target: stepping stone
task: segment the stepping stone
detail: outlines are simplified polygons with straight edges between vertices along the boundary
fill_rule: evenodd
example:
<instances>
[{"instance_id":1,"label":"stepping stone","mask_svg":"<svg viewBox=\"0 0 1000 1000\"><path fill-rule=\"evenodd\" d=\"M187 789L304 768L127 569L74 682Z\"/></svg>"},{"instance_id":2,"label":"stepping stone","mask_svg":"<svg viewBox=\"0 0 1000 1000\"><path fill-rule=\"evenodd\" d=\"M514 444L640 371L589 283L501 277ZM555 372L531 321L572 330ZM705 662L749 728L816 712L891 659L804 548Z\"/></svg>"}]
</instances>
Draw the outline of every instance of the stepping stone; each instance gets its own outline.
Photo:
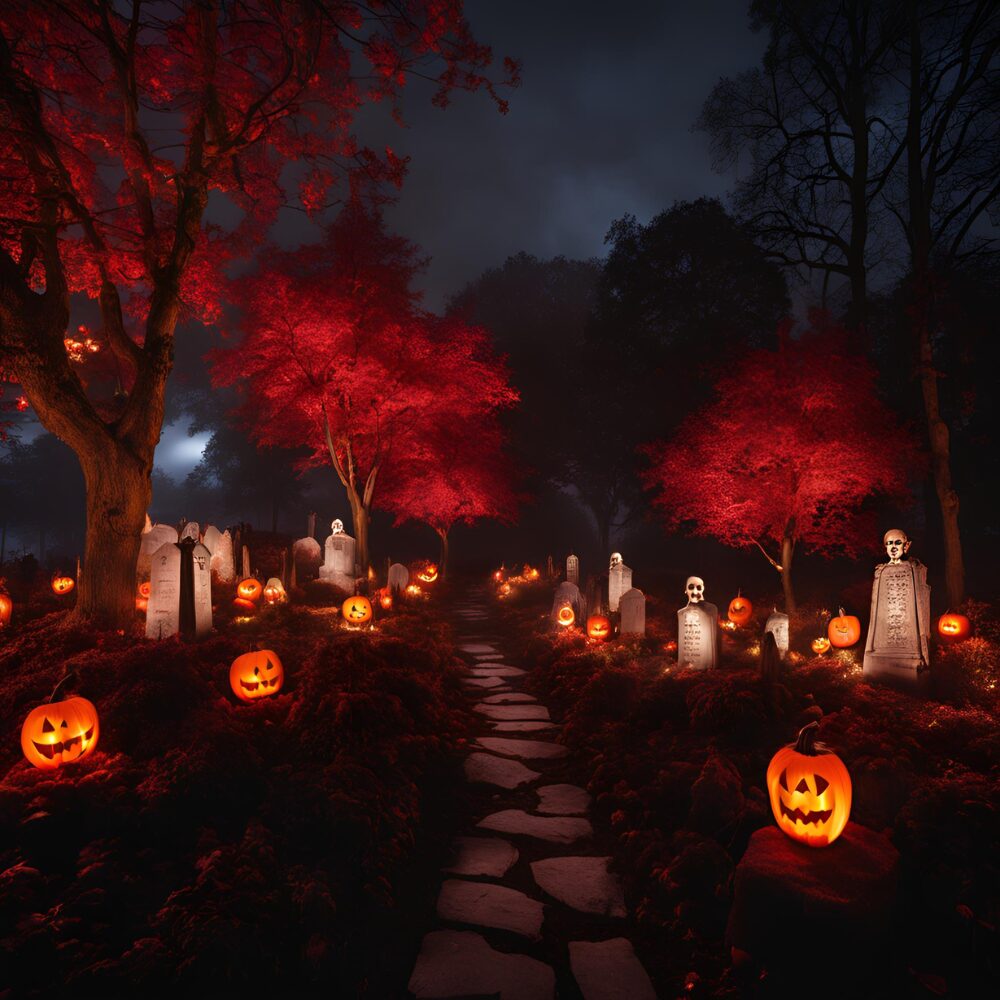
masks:
<instances>
[{"instance_id":1,"label":"stepping stone","mask_svg":"<svg viewBox=\"0 0 1000 1000\"><path fill-rule=\"evenodd\" d=\"M478 663L492 662L502 660L503 654L499 652L488 654L480 654L475 656L474 658Z\"/></svg>"},{"instance_id":2,"label":"stepping stone","mask_svg":"<svg viewBox=\"0 0 1000 1000\"><path fill-rule=\"evenodd\" d=\"M569 947L571 967L584 1000L657 1000L657 995L645 970L636 955L630 942L623 937L600 942L570 942Z\"/></svg>"},{"instance_id":3,"label":"stepping stone","mask_svg":"<svg viewBox=\"0 0 1000 1000\"><path fill-rule=\"evenodd\" d=\"M435 931L425 935L419 955L408 985L409 991L419 1000L441 1000L445 998L479 996L498 997L502 1000L552 1000L555 996L555 975L551 967L531 957L495 951L480 934L461 931Z\"/></svg>"},{"instance_id":4,"label":"stepping stone","mask_svg":"<svg viewBox=\"0 0 1000 1000\"><path fill-rule=\"evenodd\" d=\"M586 813L591 803L591 796L581 787L570 784L554 784L541 787L537 790L539 797L539 802L536 811L543 814L568 815L581 815Z\"/></svg>"},{"instance_id":5,"label":"stepping stone","mask_svg":"<svg viewBox=\"0 0 1000 1000\"><path fill-rule=\"evenodd\" d=\"M458 648L463 652L473 654L497 653L498 652L494 646L480 643L465 643Z\"/></svg>"},{"instance_id":6,"label":"stepping stone","mask_svg":"<svg viewBox=\"0 0 1000 1000\"><path fill-rule=\"evenodd\" d=\"M490 695L483 698L483 702L487 704L503 704L526 703L533 703L537 700L534 696L524 692L517 692L509 694L500 694Z\"/></svg>"},{"instance_id":7,"label":"stepping stone","mask_svg":"<svg viewBox=\"0 0 1000 1000\"><path fill-rule=\"evenodd\" d=\"M488 737L479 737L476 742L486 750L505 756L526 759L550 759L559 758L567 755L568 749L562 745L547 741L528 740Z\"/></svg>"},{"instance_id":8,"label":"stepping stone","mask_svg":"<svg viewBox=\"0 0 1000 1000\"><path fill-rule=\"evenodd\" d=\"M533 837L553 843L570 844L582 839L592 837L593 831L589 820L573 817L541 817L532 815L520 809L507 809L492 814L486 817L476 825L480 828L502 833Z\"/></svg>"},{"instance_id":9,"label":"stepping stone","mask_svg":"<svg viewBox=\"0 0 1000 1000\"><path fill-rule=\"evenodd\" d=\"M522 705L493 705L481 703L474 706L474 711L491 719L501 721L550 721L549 711L545 706L536 704Z\"/></svg>"},{"instance_id":10,"label":"stepping stone","mask_svg":"<svg viewBox=\"0 0 1000 1000\"><path fill-rule=\"evenodd\" d=\"M490 676L503 677L524 676L528 671L516 667L500 664L490 666L472 667L468 670L471 676L484 677Z\"/></svg>"},{"instance_id":11,"label":"stepping stone","mask_svg":"<svg viewBox=\"0 0 1000 1000\"><path fill-rule=\"evenodd\" d=\"M539 887L559 901L576 910L608 917L624 918L627 914L622 886L618 878L607 870L611 857L556 857L533 862L530 867L534 878Z\"/></svg>"},{"instance_id":12,"label":"stepping stone","mask_svg":"<svg viewBox=\"0 0 1000 1000\"><path fill-rule=\"evenodd\" d=\"M467 780L472 783L479 782L495 785L507 789L513 789L536 780L541 776L539 772L533 771L517 761L501 758L485 753L474 752L467 757L464 763L464 768Z\"/></svg>"},{"instance_id":13,"label":"stepping stone","mask_svg":"<svg viewBox=\"0 0 1000 1000\"><path fill-rule=\"evenodd\" d=\"M552 722L518 721L510 721L506 722L496 722L492 723L492 730L498 732L534 732L548 730L553 730L558 728L556 724Z\"/></svg>"},{"instance_id":14,"label":"stepping stone","mask_svg":"<svg viewBox=\"0 0 1000 1000\"><path fill-rule=\"evenodd\" d=\"M462 684L469 687L489 689L503 686L504 682L501 677L493 675L482 677L467 677L462 679Z\"/></svg>"},{"instance_id":15,"label":"stepping stone","mask_svg":"<svg viewBox=\"0 0 1000 1000\"><path fill-rule=\"evenodd\" d=\"M453 859L451 864L441 870L449 873L465 876L482 876L500 878L517 862L519 855L517 848L507 841L499 838L487 837L471 837L462 836L454 838L453 847Z\"/></svg>"},{"instance_id":16,"label":"stepping stone","mask_svg":"<svg viewBox=\"0 0 1000 1000\"><path fill-rule=\"evenodd\" d=\"M505 886L489 883L452 879L443 883L437 902L437 914L440 919L509 931L523 935L533 940L538 940L544 916L544 904L531 898L519 891Z\"/></svg>"}]
</instances>

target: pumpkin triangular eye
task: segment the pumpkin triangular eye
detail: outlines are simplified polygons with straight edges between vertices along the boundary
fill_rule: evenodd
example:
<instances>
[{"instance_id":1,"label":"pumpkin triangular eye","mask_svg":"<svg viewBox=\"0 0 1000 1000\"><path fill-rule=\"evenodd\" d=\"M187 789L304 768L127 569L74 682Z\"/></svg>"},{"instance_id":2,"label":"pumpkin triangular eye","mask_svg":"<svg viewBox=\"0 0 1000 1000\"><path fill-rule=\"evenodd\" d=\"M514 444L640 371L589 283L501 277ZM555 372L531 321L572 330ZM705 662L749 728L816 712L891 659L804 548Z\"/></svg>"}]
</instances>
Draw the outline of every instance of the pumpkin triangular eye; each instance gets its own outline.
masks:
<instances>
[{"instance_id":1,"label":"pumpkin triangular eye","mask_svg":"<svg viewBox=\"0 0 1000 1000\"><path fill-rule=\"evenodd\" d=\"M62 720L60 728L68 728L68 724L66 720Z\"/></svg>"},{"instance_id":2,"label":"pumpkin triangular eye","mask_svg":"<svg viewBox=\"0 0 1000 1000\"><path fill-rule=\"evenodd\" d=\"M783 770L780 776L779 781L780 786L787 792L788 791L787 778L787 771Z\"/></svg>"},{"instance_id":3,"label":"pumpkin triangular eye","mask_svg":"<svg viewBox=\"0 0 1000 1000\"><path fill-rule=\"evenodd\" d=\"M271 671L275 668L274 667L273 663L268 659L266 663L266 669L267 671Z\"/></svg>"},{"instance_id":4,"label":"pumpkin triangular eye","mask_svg":"<svg viewBox=\"0 0 1000 1000\"><path fill-rule=\"evenodd\" d=\"M803 777L796 786L795 790L800 793L804 793L809 791L808 785L805 779Z\"/></svg>"},{"instance_id":5,"label":"pumpkin triangular eye","mask_svg":"<svg viewBox=\"0 0 1000 1000\"><path fill-rule=\"evenodd\" d=\"M43 721L42 730L43 733L53 732L55 728L46 716Z\"/></svg>"},{"instance_id":6,"label":"pumpkin triangular eye","mask_svg":"<svg viewBox=\"0 0 1000 1000\"><path fill-rule=\"evenodd\" d=\"M821 795L829 785L828 781L820 775L816 774L814 776L816 788L816 794Z\"/></svg>"},{"instance_id":7,"label":"pumpkin triangular eye","mask_svg":"<svg viewBox=\"0 0 1000 1000\"><path fill-rule=\"evenodd\" d=\"M259 667L255 665L253 672L255 676L258 676L260 672Z\"/></svg>"}]
</instances>

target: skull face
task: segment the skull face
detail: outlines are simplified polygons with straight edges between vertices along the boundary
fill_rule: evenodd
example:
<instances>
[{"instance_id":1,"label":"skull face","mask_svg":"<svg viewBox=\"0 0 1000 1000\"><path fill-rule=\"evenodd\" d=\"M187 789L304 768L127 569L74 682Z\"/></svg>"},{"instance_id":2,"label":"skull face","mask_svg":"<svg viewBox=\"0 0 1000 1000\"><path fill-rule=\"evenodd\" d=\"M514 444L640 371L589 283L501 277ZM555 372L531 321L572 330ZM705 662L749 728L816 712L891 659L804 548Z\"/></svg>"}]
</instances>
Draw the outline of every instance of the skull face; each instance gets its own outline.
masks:
<instances>
[{"instance_id":1,"label":"skull face","mask_svg":"<svg viewBox=\"0 0 1000 1000\"><path fill-rule=\"evenodd\" d=\"M701 603L704 599L705 587L703 579L693 576L688 578L685 588L685 592L689 602L694 604Z\"/></svg>"},{"instance_id":2,"label":"skull face","mask_svg":"<svg viewBox=\"0 0 1000 1000\"><path fill-rule=\"evenodd\" d=\"M897 564L901 562L902 558L908 551L912 543L901 529L891 529L885 533L883 540L890 564Z\"/></svg>"},{"instance_id":3,"label":"skull face","mask_svg":"<svg viewBox=\"0 0 1000 1000\"><path fill-rule=\"evenodd\" d=\"M334 520L331 524L331 529L333 535L344 533L344 525L342 520L338 518Z\"/></svg>"},{"instance_id":4,"label":"skull face","mask_svg":"<svg viewBox=\"0 0 1000 1000\"><path fill-rule=\"evenodd\" d=\"M623 558L621 554L616 552L611 555L609 568L613 569L614 567L619 566L623 564Z\"/></svg>"}]
</instances>

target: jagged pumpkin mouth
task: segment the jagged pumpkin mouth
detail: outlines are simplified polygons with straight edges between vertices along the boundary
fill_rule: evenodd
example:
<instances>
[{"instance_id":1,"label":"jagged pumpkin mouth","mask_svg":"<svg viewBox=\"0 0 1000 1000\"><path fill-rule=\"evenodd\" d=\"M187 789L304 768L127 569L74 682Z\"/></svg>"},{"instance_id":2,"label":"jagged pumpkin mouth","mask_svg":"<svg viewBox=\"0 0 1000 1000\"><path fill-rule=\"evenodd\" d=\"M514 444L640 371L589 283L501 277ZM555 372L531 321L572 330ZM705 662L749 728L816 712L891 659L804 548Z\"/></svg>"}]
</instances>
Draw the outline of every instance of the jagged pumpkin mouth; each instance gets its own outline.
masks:
<instances>
[{"instance_id":1,"label":"jagged pumpkin mouth","mask_svg":"<svg viewBox=\"0 0 1000 1000\"><path fill-rule=\"evenodd\" d=\"M804 811L798 808L791 808L781 801L780 806L781 814L793 822L799 822L805 825L813 824L820 826L828 822L833 813L833 809L823 810Z\"/></svg>"},{"instance_id":2,"label":"jagged pumpkin mouth","mask_svg":"<svg viewBox=\"0 0 1000 1000\"><path fill-rule=\"evenodd\" d=\"M85 733L69 739L53 743L42 743L32 740L32 744L39 754L52 761L57 755L69 755L78 750L74 756L79 756L86 748L94 736L94 729L92 725Z\"/></svg>"}]
</instances>

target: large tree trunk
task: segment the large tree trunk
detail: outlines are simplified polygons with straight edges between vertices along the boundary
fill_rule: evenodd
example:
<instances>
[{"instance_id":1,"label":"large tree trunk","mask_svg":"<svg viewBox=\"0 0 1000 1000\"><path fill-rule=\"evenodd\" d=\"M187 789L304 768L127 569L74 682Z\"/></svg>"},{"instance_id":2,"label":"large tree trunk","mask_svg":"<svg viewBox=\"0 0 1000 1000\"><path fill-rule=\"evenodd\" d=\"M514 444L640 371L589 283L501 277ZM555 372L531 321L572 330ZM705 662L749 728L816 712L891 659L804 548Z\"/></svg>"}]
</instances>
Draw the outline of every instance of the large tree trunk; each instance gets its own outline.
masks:
<instances>
[{"instance_id":1,"label":"large tree trunk","mask_svg":"<svg viewBox=\"0 0 1000 1000\"><path fill-rule=\"evenodd\" d=\"M791 615L795 612L796 606L792 583L792 577L791 572L794 553L794 539L791 535L786 533L782 543L781 566L781 576L785 602L785 612Z\"/></svg>"},{"instance_id":2,"label":"large tree trunk","mask_svg":"<svg viewBox=\"0 0 1000 1000\"><path fill-rule=\"evenodd\" d=\"M370 509L366 506L356 490L348 485L347 492L352 514L352 523L356 541L355 564L356 575L367 577L369 566L369 537Z\"/></svg>"}]
</instances>

